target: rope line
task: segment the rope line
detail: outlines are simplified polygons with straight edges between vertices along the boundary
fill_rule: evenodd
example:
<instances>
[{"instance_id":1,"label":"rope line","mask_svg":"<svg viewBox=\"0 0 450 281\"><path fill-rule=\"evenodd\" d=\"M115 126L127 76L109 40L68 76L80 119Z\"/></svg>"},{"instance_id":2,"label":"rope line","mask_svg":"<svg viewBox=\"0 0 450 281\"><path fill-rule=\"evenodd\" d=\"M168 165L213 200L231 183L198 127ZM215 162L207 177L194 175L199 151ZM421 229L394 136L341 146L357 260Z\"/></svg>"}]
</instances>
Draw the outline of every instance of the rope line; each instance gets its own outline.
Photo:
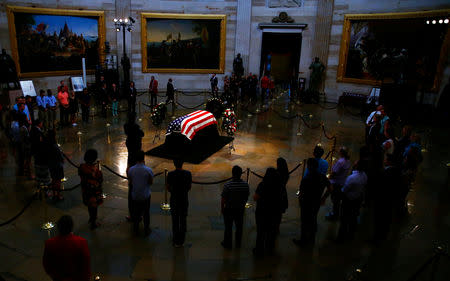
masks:
<instances>
[{"instance_id":1,"label":"rope line","mask_svg":"<svg viewBox=\"0 0 450 281\"><path fill-rule=\"evenodd\" d=\"M287 116L289 117L284 116L279 112L275 110L272 111L274 112L280 117L283 119L290 120L294 119L298 117L298 114L296 114L292 116Z\"/></svg>"},{"instance_id":2,"label":"rope line","mask_svg":"<svg viewBox=\"0 0 450 281\"><path fill-rule=\"evenodd\" d=\"M9 224L16 220L19 216L20 217L31 204L37 196L40 193L36 192L35 192L28 202L25 205L20 212L10 219L5 222L1 223L0 226L1 227Z\"/></svg>"},{"instance_id":3,"label":"rope line","mask_svg":"<svg viewBox=\"0 0 450 281\"><path fill-rule=\"evenodd\" d=\"M295 168L288 172L290 173L287 174L291 174L299 168L303 163L301 161Z\"/></svg>"},{"instance_id":4,"label":"rope line","mask_svg":"<svg viewBox=\"0 0 450 281\"><path fill-rule=\"evenodd\" d=\"M78 169L79 167L79 165L76 165L63 151L62 153L63 157L73 166Z\"/></svg>"},{"instance_id":5,"label":"rope line","mask_svg":"<svg viewBox=\"0 0 450 281\"><path fill-rule=\"evenodd\" d=\"M124 179L127 179L128 181L128 177L122 175L116 172L106 165L102 164L102 168L103 167L112 173Z\"/></svg>"},{"instance_id":6,"label":"rope line","mask_svg":"<svg viewBox=\"0 0 450 281\"><path fill-rule=\"evenodd\" d=\"M176 102L178 105L186 109L195 109L200 107L204 105L205 103L203 102L200 104L196 106L192 107L188 107L184 105L180 104L182 103Z\"/></svg>"},{"instance_id":7,"label":"rope line","mask_svg":"<svg viewBox=\"0 0 450 281\"><path fill-rule=\"evenodd\" d=\"M256 173L252 171L250 171L251 173L259 178L263 178L263 176Z\"/></svg>"},{"instance_id":8,"label":"rope line","mask_svg":"<svg viewBox=\"0 0 450 281\"><path fill-rule=\"evenodd\" d=\"M328 134L326 132L324 124L322 124L322 128L324 136L328 139L331 140L335 140L336 138L336 136L330 136L332 137L328 136Z\"/></svg>"},{"instance_id":9,"label":"rope line","mask_svg":"<svg viewBox=\"0 0 450 281\"><path fill-rule=\"evenodd\" d=\"M181 95L190 96L197 96L204 95L204 93L191 94L187 94L183 91L179 91L177 92L183 94Z\"/></svg>"},{"instance_id":10,"label":"rope line","mask_svg":"<svg viewBox=\"0 0 450 281\"><path fill-rule=\"evenodd\" d=\"M232 177L225 179L214 182L206 182L192 181L193 184L206 185L211 185L223 183L232 179Z\"/></svg>"}]
</instances>

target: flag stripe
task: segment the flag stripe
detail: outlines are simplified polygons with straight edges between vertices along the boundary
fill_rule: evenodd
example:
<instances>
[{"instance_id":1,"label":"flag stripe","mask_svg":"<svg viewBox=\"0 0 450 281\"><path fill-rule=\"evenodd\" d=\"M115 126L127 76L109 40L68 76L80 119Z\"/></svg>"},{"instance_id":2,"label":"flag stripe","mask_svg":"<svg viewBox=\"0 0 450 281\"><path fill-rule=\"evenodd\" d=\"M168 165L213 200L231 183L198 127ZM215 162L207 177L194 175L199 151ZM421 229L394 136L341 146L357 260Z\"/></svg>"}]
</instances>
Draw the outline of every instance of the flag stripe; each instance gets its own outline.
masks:
<instances>
[{"instance_id":1,"label":"flag stripe","mask_svg":"<svg viewBox=\"0 0 450 281\"><path fill-rule=\"evenodd\" d=\"M213 124L217 124L217 122L213 115L210 112L202 110L197 110L187 115L180 117L176 119L170 123L167 129L166 134L167 136L173 132L181 132L181 134L185 135L188 139L192 140L192 139L198 131L208 126Z\"/></svg>"}]
</instances>

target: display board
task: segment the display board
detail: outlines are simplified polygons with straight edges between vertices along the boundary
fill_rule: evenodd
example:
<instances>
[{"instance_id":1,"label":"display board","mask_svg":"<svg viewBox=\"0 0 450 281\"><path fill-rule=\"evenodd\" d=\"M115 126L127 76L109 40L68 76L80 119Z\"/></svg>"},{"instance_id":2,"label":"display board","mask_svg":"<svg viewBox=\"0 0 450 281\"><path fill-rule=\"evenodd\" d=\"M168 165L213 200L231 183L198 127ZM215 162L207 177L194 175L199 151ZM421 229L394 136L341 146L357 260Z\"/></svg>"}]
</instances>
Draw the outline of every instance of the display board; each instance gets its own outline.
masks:
<instances>
[{"instance_id":1,"label":"display board","mask_svg":"<svg viewBox=\"0 0 450 281\"><path fill-rule=\"evenodd\" d=\"M21 88L24 96L36 96L36 93L33 82L32 80L22 80L24 81L20 81Z\"/></svg>"},{"instance_id":2,"label":"display board","mask_svg":"<svg viewBox=\"0 0 450 281\"><path fill-rule=\"evenodd\" d=\"M72 88L74 92L79 92L83 91L84 87L83 77L71 77Z\"/></svg>"}]
</instances>

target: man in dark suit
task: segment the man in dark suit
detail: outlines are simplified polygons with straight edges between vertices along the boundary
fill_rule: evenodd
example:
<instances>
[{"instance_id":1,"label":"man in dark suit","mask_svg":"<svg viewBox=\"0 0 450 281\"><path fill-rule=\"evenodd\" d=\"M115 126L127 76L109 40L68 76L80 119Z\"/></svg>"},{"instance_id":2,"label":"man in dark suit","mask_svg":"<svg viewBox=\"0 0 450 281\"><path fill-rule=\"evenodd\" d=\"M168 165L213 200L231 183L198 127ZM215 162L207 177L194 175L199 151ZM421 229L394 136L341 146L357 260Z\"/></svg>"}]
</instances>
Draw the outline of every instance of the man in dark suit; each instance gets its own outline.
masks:
<instances>
[{"instance_id":1,"label":"man in dark suit","mask_svg":"<svg viewBox=\"0 0 450 281\"><path fill-rule=\"evenodd\" d=\"M168 173L167 180L167 190L171 193L170 202L172 219L173 235L173 245L176 247L180 247L184 244L185 238L186 228L186 220L188 209L189 202L188 199L188 192L190 191L192 182L192 176L190 172L182 168L183 164L182 160L177 159L173 161L176 169Z\"/></svg>"},{"instance_id":2,"label":"man in dark suit","mask_svg":"<svg viewBox=\"0 0 450 281\"><path fill-rule=\"evenodd\" d=\"M151 107L152 107L156 106L157 102L158 86L158 82L153 75L152 77L151 75L151 80L149 84L150 103Z\"/></svg>"},{"instance_id":3,"label":"man in dark suit","mask_svg":"<svg viewBox=\"0 0 450 281\"><path fill-rule=\"evenodd\" d=\"M59 235L46 241L43 258L43 265L46 272L54 281L66 280L69 281L89 281L91 276L90 259L90 255L87 242L84 238L77 236L72 233L73 227L73 221L71 217L67 215L63 215L57 223Z\"/></svg>"}]
</instances>

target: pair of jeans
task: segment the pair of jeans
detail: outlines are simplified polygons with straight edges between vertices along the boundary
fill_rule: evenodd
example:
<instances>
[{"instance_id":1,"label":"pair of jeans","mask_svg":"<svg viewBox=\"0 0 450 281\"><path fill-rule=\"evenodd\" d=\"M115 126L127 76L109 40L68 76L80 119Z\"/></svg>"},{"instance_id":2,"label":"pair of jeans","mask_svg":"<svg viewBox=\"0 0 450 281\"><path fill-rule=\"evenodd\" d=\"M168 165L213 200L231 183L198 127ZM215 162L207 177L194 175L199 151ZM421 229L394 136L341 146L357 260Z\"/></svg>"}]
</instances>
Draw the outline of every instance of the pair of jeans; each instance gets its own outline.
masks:
<instances>
[{"instance_id":1,"label":"pair of jeans","mask_svg":"<svg viewBox=\"0 0 450 281\"><path fill-rule=\"evenodd\" d=\"M149 230L150 216L150 207L151 195L148 199L142 200L133 200L132 203L132 218L134 226L134 230L136 234L137 233L139 228L140 218L143 217L144 228L145 230Z\"/></svg>"},{"instance_id":2,"label":"pair of jeans","mask_svg":"<svg viewBox=\"0 0 450 281\"><path fill-rule=\"evenodd\" d=\"M118 114L118 101L116 100L114 101L112 101L112 114L113 116L117 116Z\"/></svg>"},{"instance_id":3,"label":"pair of jeans","mask_svg":"<svg viewBox=\"0 0 450 281\"><path fill-rule=\"evenodd\" d=\"M232 228L234 223L236 228L235 231L235 246L240 247L241 245L243 229L243 223L244 209L234 209L228 208L230 209L224 209L223 215L225 227L224 236L224 245L227 247L232 247Z\"/></svg>"}]
</instances>

